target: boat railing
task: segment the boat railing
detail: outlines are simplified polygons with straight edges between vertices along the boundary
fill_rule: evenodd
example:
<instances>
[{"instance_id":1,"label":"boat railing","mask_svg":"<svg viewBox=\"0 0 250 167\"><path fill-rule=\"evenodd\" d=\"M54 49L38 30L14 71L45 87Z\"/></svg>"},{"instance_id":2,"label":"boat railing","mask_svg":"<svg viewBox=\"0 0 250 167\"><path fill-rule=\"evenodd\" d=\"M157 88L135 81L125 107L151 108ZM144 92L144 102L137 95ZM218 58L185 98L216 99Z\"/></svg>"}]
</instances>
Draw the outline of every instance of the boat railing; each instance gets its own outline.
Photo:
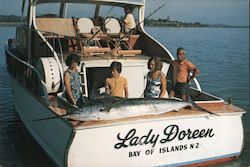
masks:
<instances>
[{"instance_id":1,"label":"boat railing","mask_svg":"<svg viewBox=\"0 0 250 167\"><path fill-rule=\"evenodd\" d=\"M61 81L62 85L63 83L63 75L64 63L63 54L63 50L61 42L62 35L58 34L54 32L51 32L37 29L33 29L33 31L34 31L39 34L39 35L42 39L44 43L45 44L46 44L51 51L53 56L55 59L58 65L60 71ZM59 52L56 51L56 43L57 43L59 48ZM52 40L52 45L48 40L48 38ZM58 58L58 54L60 55ZM60 60L59 58L60 56Z\"/></svg>"},{"instance_id":2,"label":"boat railing","mask_svg":"<svg viewBox=\"0 0 250 167\"><path fill-rule=\"evenodd\" d=\"M195 102L206 101L206 103L224 103L224 99L221 98L216 96L200 90L196 88L191 86L189 90L189 92L192 98Z\"/></svg>"},{"instance_id":3,"label":"boat railing","mask_svg":"<svg viewBox=\"0 0 250 167\"><path fill-rule=\"evenodd\" d=\"M199 91L202 91L201 87L197 79L198 78L194 78L192 81L196 87ZM190 73L190 77L191 76L194 74Z\"/></svg>"},{"instance_id":4,"label":"boat railing","mask_svg":"<svg viewBox=\"0 0 250 167\"><path fill-rule=\"evenodd\" d=\"M48 38L52 39L52 46L53 50L52 48L52 53L55 53L56 52L55 47L56 40L58 40L59 46L61 49L61 44L59 38L60 34L54 33L55 32L50 32L42 30L36 29L35 31L33 28L33 31L37 32L41 32L45 38L46 40L44 41L46 44L50 42L47 40Z\"/></svg>"},{"instance_id":5,"label":"boat railing","mask_svg":"<svg viewBox=\"0 0 250 167\"><path fill-rule=\"evenodd\" d=\"M62 35L58 34L54 32L52 32L36 29L35 31L33 28L33 31L37 32L41 32L41 33L44 38L43 40L44 44L51 45L51 43L47 40L49 39L47 38L52 39L52 45L51 50L54 55L55 53L58 54L58 53L55 48L56 48L56 41L58 42L59 50L60 57L64 56L63 55L62 46L60 39L61 37L62 39ZM63 60L62 58L61 60Z\"/></svg>"},{"instance_id":6,"label":"boat railing","mask_svg":"<svg viewBox=\"0 0 250 167\"><path fill-rule=\"evenodd\" d=\"M44 102L48 102L48 96L47 91L45 87L45 85L41 78L42 78L40 74L36 68L34 66L27 62L17 57L8 49L6 49L6 51L9 56L6 57L7 65L8 63L7 69L13 78L28 90L36 96L41 97L46 101ZM5 46L8 47L10 46Z\"/></svg>"}]
</instances>

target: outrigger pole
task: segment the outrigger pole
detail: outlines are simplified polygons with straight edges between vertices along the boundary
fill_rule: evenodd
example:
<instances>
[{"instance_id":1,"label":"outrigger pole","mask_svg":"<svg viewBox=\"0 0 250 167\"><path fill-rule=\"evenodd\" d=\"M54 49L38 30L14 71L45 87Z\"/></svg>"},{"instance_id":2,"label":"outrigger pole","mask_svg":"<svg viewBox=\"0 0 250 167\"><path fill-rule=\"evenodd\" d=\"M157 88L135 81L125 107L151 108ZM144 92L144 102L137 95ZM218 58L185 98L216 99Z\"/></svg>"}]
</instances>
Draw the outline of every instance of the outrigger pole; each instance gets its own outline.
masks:
<instances>
[{"instance_id":1,"label":"outrigger pole","mask_svg":"<svg viewBox=\"0 0 250 167\"><path fill-rule=\"evenodd\" d=\"M25 4L26 1L24 0L22 2L22 16L23 18Z\"/></svg>"},{"instance_id":2,"label":"outrigger pole","mask_svg":"<svg viewBox=\"0 0 250 167\"><path fill-rule=\"evenodd\" d=\"M156 10L149 14L149 15L136 25L137 26L149 18L154 14L160 10L160 9L166 5L167 4L162 4L164 5L159 6Z\"/></svg>"}]
</instances>

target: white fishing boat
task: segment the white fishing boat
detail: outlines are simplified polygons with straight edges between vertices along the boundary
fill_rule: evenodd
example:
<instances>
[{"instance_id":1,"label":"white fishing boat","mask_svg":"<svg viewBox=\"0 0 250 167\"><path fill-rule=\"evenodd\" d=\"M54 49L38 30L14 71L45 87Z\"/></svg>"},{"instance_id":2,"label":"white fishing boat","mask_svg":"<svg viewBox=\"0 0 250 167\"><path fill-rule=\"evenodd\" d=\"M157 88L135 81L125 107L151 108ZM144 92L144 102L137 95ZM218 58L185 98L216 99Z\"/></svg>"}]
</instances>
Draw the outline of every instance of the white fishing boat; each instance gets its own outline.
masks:
<instances>
[{"instance_id":1,"label":"white fishing boat","mask_svg":"<svg viewBox=\"0 0 250 167\"><path fill-rule=\"evenodd\" d=\"M24 124L32 136L58 166L78 167L83 166L180 166L191 165L195 166L222 162L236 159L242 152L244 141L242 118L244 110L224 101L220 98L203 91L195 78L190 89L190 97L197 106L190 109L184 108L187 104L176 99L141 99L145 86L145 76L148 72L147 63L149 58L156 55L167 60L174 60L173 55L161 44L144 31L144 25L145 2L137 0L132 1L110 0L30 0L23 3L23 11L27 10L27 17L21 26L17 27L16 34L16 39L11 39L7 42L5 50L6 54L7 68L10 74L16 110ZM95 115L82 115L86 111L71 112L75 107L68 103L63 96L64 89L63 74L66 68L65 60L70 53L74 53L82 57L78 70L81 75L82 91L88 105ZM123 66L122 75L127 78L129 86L129 99L114 99L104 96L101 91L106 77L110 76L109 67L113 60L121 62ZM133 9L133 14L137 23L137 31L133 34L123 34L119 23L117 19L124 15L123 8L129 4ZM162 70L167 77L169 89L173 78L171 65L164 61ZM96 19L101 15L105 20L106 33L102 32L100 25Z\"/></svg>"}]
</instances>

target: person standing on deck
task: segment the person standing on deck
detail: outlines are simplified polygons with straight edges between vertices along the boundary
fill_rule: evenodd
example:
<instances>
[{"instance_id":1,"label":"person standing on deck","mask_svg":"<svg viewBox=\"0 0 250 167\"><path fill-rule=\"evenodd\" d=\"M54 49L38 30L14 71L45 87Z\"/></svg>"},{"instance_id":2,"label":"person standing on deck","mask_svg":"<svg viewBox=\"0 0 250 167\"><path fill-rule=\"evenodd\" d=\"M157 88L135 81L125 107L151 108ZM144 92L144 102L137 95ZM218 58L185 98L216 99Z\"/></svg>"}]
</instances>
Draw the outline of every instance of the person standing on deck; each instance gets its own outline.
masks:
<instances>
[{"instance_id":1,"label":"person standing on deck","mask_svg":"<svg viewBox=\"0 0 250 167\"><path fill-rule=\"evenodd\" d=\"M64 80L66 91L66 98L68 102L75 106L78 106L82 104L83 102L83 100L81 90L81 84L80 75L78 71L77 70L77 65L78 67L80 63L80 59L79 56L75 54L72 54L68 56L66 60L66 64L68 67L64 74Z\"/></svg>"},{"instance_id":2,"label":"person standing on deck","mask_svg":"<svg viewBox=\"0 0 250 167\"><path fill-rule=\"evenodd\" d=\"M110 66L111 72L112 72L112 76L111 78L107 78L106 81L105 88L105 92L108 94L112 94L110 95L120 97L127 98L128 98L128 83L126 78L120 75L122 68L122 64L120 62L114 61L113 61Z\"/></svg>"},{"instance_id":3,"label":"person standing on deck","mask_svg":"<svg viewBox=\"0 0 250 167\"><path fill-rule=\"evenodd\" d=\"M146 88L144 92L144 97L159 98L164 98L166 95L166 86L167 88L166 76L161 71L163 63L162 62L159 57L151 57L148 62L148 69L150 70L147 75L147 83Z\"/></svg>"},{"instance_id":4,"label":"person standing on deck","mask_svg":"<svg viewBox=\"0 0 250 167\"><path fill-rule=\"evenodd\" d=\"M136 27L136 25L134 17L132 13L132 10L130 6L125 6L124 9L125 14L126 14L123 20L122 22L121 20L121 24L124 29L124 32L127 33L134 33L132 32Z\"/></svg>"},{"instance_id":5,"label":"person standing on deck","mask_svg":"<svg viewBox=\"0 0 250 167\"><path fill-rule=\"evenodd\" d=\"M169 63L173 65L176 73L176 82L173 88L174 89L170 91L170 97L173 97L177 95L180 95L181 99L185 101L188 101L188 97L187 95L189 87L189 83L200 73L200 70L193 64L185 58L185 49L181 47L177 49L177 60L172 61L168 61ZM192 73L192 75L189 74Z\"/></svg>"}]
</instances>

